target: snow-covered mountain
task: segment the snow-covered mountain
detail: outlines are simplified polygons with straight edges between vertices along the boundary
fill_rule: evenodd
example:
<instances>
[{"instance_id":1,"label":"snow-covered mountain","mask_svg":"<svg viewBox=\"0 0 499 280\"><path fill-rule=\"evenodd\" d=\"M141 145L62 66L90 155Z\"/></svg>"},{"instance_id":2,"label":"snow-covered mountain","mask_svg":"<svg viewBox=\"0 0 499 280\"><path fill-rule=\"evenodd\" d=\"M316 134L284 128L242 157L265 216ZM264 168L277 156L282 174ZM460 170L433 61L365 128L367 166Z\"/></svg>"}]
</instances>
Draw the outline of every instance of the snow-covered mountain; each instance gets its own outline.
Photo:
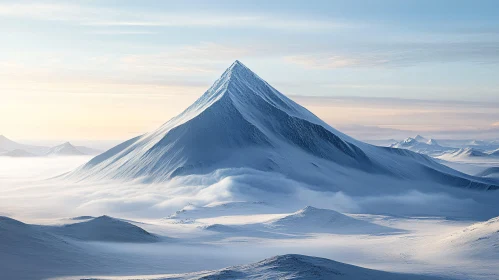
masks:
<instances>
[{"instance_id":1,"label":"snow-covered mountain","mask_svg":"<svg viewBox=\"0 0 499 280\"><path fill-rule=\"evenodd\" d=\"M41 146L27 145L16 142L9 139L3 135L0 135L0 149L8 152L16 150L22 150L31 154L38 155L42 155L47 152L49 148Z\"/></svg>"},{"instance_id":2,"label":"snow-covered mountain","mask_svg":"<svg viewBox=\"0 0 499 280\"><path fill-rule=\"evenodd\" d=\"M10 156L17 157L40 156L58 156L81 155L95 155L101 152L97 150L83 146L74 146L68 142L49 148L51 147L38 146L22 144L9 139L1 134L0 136L0 155Z\"/></svg>"},{"instance_id":3,"label":"snow-covered mountain","mask_svg":"<svg viewBox=\"0 0 499 280\"><path fill-rule=\"evenodd\" d=\"M65 143L56 146L49 149L49 151L45 154L48 156L67 156L84 155L84 153L79 150L69 142L65 142Z\"/></svg>"},{"instance_id":4,"label":"snow-covered mountain","mask_svg":"<svg viewBox=\"0 0 499 280\"><path fill-rule=\"evenodd\" d=\"M485 158L490 156L490 155L486 153L476 149L469 147L465 148L462 148L455 151L446 153L438 157L439 159L450 160L463 160L477 158Z\"/></svg>"},{"instance_id":5,"label":"snow-covered mountain","mask_svg":"<svg viewBox=\"0 0 499 280\"><path fill-rule=\"evenodd\" d=\"M13 149L15 150L8 151L0 154L0 156L13 157L35 157L36 155L24 150L20 149Z\"/></svg>"},{"instance_id":6,"label":"snow-covered mountain","mask_svg":"<svg viewBox=\"0 0 499 280\"><path fill-rule=\"evenodd\" d=\"M279 92L237 60L223 74L198 100L183 112L152 132L131 139L94 158L85 165L66 175L66 178L79 180L92 179L140 179L146 182L165 181L177 176L209 173L219 169L249 168L267 172L277 172L289 178L307 183L318 188L326 187L331 188L332 183L342 181L364 185L383 178L431 181L440 184L482 189L495 189L499 188L489 180L464 174L439 164L426 156L398 149L373 146L356 140L334 129L307 110Z\"/></svg>"}]
</instances>

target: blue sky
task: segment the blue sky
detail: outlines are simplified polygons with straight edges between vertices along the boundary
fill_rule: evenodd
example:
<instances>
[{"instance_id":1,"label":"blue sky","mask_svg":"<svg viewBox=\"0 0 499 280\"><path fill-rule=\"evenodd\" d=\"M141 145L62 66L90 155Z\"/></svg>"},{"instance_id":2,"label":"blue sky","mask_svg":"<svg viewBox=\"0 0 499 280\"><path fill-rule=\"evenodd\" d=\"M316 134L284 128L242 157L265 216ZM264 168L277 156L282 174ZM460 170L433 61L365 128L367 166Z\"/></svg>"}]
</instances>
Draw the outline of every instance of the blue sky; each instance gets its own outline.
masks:
<instances>
[{"instance_id":1,"label":"blue sky","mask_svg":"<svg viewBox=\"0 0 499 280\"><path fill-rule=\"evenodd\" d=\"M56 124L57 137L86 138L82 135L62 133L66 126L84 126L85 113L99 99L113 104L120 103L123 111L102 108L98 116L110 123L123 116L136 100L130 101L131 96L139 96L153 102L139 101L143 111L154 111L158 98L174 105L163 114L157 113L137 122L135 133L166 120L198 96L237 58L285 94L296 96L391 98L431 100L439 104L448 102L471 102L485 104L490 112L499 101L499 5L496 1L107 1L0 1L0 31L3 37L0 49L0 93L4 99L4 121L0 125L8 133L24 138L36 137L19 129L20 124L34 126L35 118L44 122L36 125L38 131L46 131L49 124ZM467 128L491 129L499 122L498 115L492 113L481 117ZM331 120L332 125L341 126L364 124L327 115L327 107L320 116ZM89 128L88 132L97 138L120 138L125 134L107 135ZM424 131L425 122L402 128L409 131ZM454 123L445 122L432 131L460 125L456 118ZM19 124L5 121L6 115L16 114ZM368 125L395 128L385 121ZM66 115L67 123L60 122Z\"/></svg>"}]
</instances>

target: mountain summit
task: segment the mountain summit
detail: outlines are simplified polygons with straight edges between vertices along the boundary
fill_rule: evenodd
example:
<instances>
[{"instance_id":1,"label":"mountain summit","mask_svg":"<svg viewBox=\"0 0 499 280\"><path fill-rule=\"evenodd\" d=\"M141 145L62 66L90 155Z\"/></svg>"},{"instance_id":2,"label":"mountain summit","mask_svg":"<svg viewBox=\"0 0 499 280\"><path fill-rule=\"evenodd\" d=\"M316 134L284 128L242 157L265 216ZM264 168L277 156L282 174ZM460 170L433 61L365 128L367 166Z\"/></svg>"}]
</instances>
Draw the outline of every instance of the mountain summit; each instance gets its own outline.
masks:
<instances>
[{"instance_id":1,"label":"mountain summit","mask_svg":"<svg viewBox=\"0 0 499 280\"><path fill-rule=\"evenodd\" d=\"M468 176L438 164L426 157L405 151L401 153L393 149L376 147L357 141L332 128L309 111L288 98L271 86L239 61L235 61L202 96L183 112L154 131L129 140L94 158L82 167L67 175L68 178L85 179L132 179L141 178L148 182L164 181L176 176L210 173L218 169L246 168L279 173L287 177L315 185L329 185L333 182L354 177L364 178L366 185L370 180L358 174L368 174L377 178L381 175L392 177L420 177L414 171L441 170L446 174L432 176L446 182L446 176ZM488 183L481 182L474 178L459 178L465 181L451 180L453 185L459 184L469 187L486 189L490 188Z\"/></svg>"},{"instance_id":2,"label":"mountain summit","mask_svg":"<svg viewBox=\"0 0 499 280\"><path fill-rule=\"evenodd\" d=\"M51 148L50 148L46 155L49 156L66 156L81 155L85 155L69 142L66 142L62 144Z\"/></svg>"}]
</instances>

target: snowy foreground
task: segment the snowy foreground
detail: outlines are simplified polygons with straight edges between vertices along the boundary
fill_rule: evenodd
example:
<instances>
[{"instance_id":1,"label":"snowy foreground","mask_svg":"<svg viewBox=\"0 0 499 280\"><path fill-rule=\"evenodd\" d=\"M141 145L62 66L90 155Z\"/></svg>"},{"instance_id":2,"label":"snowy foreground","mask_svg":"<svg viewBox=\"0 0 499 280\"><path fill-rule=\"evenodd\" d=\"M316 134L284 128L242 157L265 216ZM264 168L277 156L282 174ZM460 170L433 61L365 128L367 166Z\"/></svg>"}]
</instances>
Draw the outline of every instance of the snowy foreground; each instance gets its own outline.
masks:
<instances>
[{"instance_id":1,"label":"snowy foreground","mask_svg":"<svg viewBox=\"0 0 499 280\"><path fill-rule=\"evenodd\" d=\"M438 215L439 209L444 211L449 204L473 204L473 199L460 199L458 194L427 194L411 192L385 197L362 197L362 204L354 204L360 199L339 193L327 197L334 203L321 202L318 194L298 191L281 198L294 203L285 207L272 198L267 201L243 201L231 202L226 196L224 201L208 192L201 197L177 190L176 199L170 200L165 189L172 185L155 184L151 185L106 183L96 184L69 184L65 181L43 180L74 169L89 158L74 157L70 158L18 159L0 159L0 214L8 217L0 218L0 270L6 279L74 278L133 279L273 279L281 277L287 279L497 279L499 275L499 220L481 218L473 219L453 208L456 215ZM391 203L419 207L432 204L438 205L431 209L436 215L396 215L403 207L392 207L383 214L360 214L372 207ZM188 200L205 200L199 206L192 204L177 208L177 198ZM305 207L315 201L314 207ZM300 200L292 196L304 196ZM220 201L207 203L213 199Z\"/></svg>"}]
</instances>

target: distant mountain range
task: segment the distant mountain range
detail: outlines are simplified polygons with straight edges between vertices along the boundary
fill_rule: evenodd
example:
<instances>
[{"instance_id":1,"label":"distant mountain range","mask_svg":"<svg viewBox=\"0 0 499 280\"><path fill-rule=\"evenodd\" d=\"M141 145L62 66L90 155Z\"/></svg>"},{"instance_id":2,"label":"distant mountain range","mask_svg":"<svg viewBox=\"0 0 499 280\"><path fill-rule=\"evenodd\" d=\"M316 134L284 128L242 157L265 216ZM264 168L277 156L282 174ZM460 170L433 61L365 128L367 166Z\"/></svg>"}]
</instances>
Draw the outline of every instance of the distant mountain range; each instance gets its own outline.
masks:
<instances>
[{"instance_id":1,"label":"distant mountain range","mask_svg":"<svg viewBox=\"0 0 499 280\"><path fill-rule=\"evenodd\" d=\"M95 155L100 153L101 151L94 149L82 146L75 146L68 142L52 147L39 146L23 144L13 141L2 135L0 135L0 156L17 157L21 157L52 156L68 156L91 155Z\"/></svg>"},{"instance_id":2,"label":"distant mountain range","mask_svg":"<svg viewBox=\"0 0 499 280\"><path fill-rule=\"evenodd\" d=\"M419 153L428 155L433 157L450 160L457 159L478 158L499 157L499 143L495 141L467 140L441 140L429 139L417 134L415 138L410 137L398 142L391 144L390 147L410 150Z\"/></svg>"}]
</instances>

